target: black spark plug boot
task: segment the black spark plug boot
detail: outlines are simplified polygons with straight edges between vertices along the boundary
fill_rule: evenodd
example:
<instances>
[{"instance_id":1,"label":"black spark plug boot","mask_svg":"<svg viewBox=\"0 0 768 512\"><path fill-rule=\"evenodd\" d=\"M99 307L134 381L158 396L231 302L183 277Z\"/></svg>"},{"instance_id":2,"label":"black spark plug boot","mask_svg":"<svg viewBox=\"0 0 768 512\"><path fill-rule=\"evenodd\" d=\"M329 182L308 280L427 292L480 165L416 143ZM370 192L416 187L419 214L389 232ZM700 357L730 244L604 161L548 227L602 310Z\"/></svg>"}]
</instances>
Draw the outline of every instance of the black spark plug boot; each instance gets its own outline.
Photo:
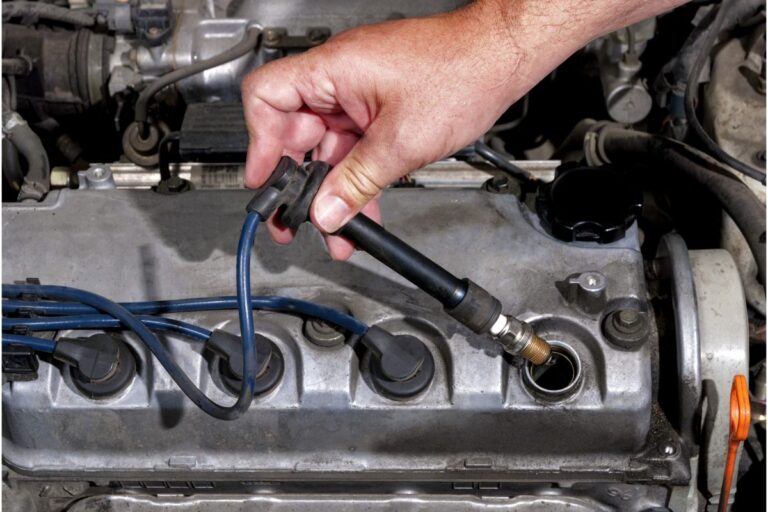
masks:
<instances>
[{"instance_id":1,"label":"black spark plug boot","mask_svg":"<svg viewBox=\"0 0 768 512\"><path fill-rule=\"evenodd\" d=\"M239 394L242 384L244 368L241 337L218 329L213 331L204 348L216 356L211 360L211 366L216 372L226 390L235 395ZM282 354L278 347L270 340L263 336L254 334L258 364L254 395L259 396L271 391L278 383L282 377L284 369L284 362Z\"/></svg>"},{"instance_id":2,"label":"black spark plug boot","mask_svg":"<svg viewBox=\"0 0 768 512\"><path fill-rule=\"evenodd\" d=\"M324 162L318 161L312 162L305 167L300 165L289 157L282 157L269 179L262 187L258 189L246 208L247 212L256 212L264 219L269 218L276 210L281 209L280 218L285 225L296 230L301 224L309 219L309 212L311 204L322 182L330 170L330 166Z\"/></svg>"},{"instance_id":3,"label":"black spark plug boot","mask_svg":"<svg viewBox=\"0 0 768 512\"><path fill-rule=\"evenodd\" d=\"M97 334L86 338L61 338L57 341L53 354L53 358L68 365L73 384L84 395L92 399L101 399L115 396L128 387L136 373L136 363L135 356L123 341L110 334Z\"/></svg>"},{"instance_id":4,"label":"black spark plug boot","mask_svg":"<svg viewBox=\"0 0 768 512\"><path fill-rule=\"evenodd\" d=\"M360 341L368 349L363 366L375 389L382 394L396 400L403 400L417 395L426 389L434 377L435 369L434 359L426 345L415 337L406 335L394 335L376 326L372 326Z\"/></svg>"}]
</instances>

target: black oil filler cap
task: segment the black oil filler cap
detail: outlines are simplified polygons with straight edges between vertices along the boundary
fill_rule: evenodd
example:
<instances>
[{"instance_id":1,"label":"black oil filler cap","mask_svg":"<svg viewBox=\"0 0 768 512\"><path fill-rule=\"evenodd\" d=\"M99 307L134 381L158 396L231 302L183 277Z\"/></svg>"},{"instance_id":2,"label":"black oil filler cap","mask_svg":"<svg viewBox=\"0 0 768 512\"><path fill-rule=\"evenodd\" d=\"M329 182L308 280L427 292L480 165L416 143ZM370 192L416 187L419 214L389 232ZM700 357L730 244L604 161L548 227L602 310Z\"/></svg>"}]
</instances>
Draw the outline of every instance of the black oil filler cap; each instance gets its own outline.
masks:
<instances>
[{"instance_id":1,"label":"black oil filler cap","mask_svg":"<svg viewBox=\"0 0 768 512\"><path fill-rule=\"evenodd\" d=\"M580 166L573 164L558 167L554 180L540 188L536 204L543 226L555 237L566 242L581 241L589 241L601 243L608 243L620 240L642 211L642 192L629 174L610 165L598 167Z\"/></svg>"}]
</instances>

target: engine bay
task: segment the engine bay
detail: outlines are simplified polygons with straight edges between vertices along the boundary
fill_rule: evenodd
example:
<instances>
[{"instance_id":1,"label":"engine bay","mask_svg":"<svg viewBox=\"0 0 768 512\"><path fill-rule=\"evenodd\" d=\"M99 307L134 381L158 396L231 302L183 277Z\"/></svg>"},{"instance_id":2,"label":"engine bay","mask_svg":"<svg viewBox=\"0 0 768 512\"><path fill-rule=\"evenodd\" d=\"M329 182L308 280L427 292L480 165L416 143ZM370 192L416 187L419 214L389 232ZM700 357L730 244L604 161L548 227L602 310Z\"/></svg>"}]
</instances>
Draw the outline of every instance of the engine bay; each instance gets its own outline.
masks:
<instances>
[{"instance_id":1,"label":"engine bay","mask_svg":"<svg viewBox=\"0 0 768 512\"><path fill-rule=\"evenodd\" d=\"M695 2L599 38L566 61L507 111L480 141L413 172L381 193L382 226L359 219L340 232L360 249L347 261L331 260L319 231L308 222L308 208L329 166L319 161L282 159L270 182L255 191L242 188L248 139L239 86L249 70L323 44L333 35L360 25L449 11L465 2L250 1L71 0L63 2L3 2L3 396L3 506L17 511L177 510L569 510L642 511L755 510L765 507L765 12L764 2ZM259 224L276 212L297 234L289 245L276 245Z\"/></svg>"}]
</instances>

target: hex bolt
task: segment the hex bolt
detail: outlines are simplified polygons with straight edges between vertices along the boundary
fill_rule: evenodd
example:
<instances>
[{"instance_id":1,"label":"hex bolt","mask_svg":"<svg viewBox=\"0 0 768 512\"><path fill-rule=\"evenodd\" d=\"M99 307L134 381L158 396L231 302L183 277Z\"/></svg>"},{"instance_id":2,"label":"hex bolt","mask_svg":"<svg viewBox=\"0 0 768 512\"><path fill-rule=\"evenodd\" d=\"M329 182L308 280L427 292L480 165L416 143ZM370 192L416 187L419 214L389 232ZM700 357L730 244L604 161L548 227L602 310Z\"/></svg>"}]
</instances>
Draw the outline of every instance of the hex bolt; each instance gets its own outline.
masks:
<instances>
[{"instance_id":1,"label":"hex bolt","mask_svg":"<svg viewBox=\"0 0 768 512\"><path fill-rule=\"evenodd\" d=\"M310 29L307 35L308 40L312 43L317 44L323 42L326 38L326 34L322 30L318 29Z\"/></svg>"},{"instance_id":2,"label":"hex bolt","mask_svg":"<svg viewBox=\"0 0 768 512\"><path fill-rule=\"evenodd\" d=\"M344 333L335 327L321 320L310 318L305 321L303 328L304 335L312 343L319 346L327 348L337 347L343 344L345 340Z\"/></svg>"},{"instance_id":3,"label":"hex bolt","mask_svg":"<svg viewBox=\"0 0 768 512\"><path fill-rule=\"evenodd\" d=\"M280 39L280 34L274 30L267 30L264 34L264 38L265 42L270 43L275 43L279 41Z\"/></svg>"},{"instance_id":4,"label":"hex bolt","mask_svg":"<svg viewBox=\"0 0 768 512\"><path fill-rule=\"evenodd\" d=\"M641 321L640 313L636 310L629 309L631 310L621 310L617 312L614 316L614 321L617 326L633 330L640 325Z\"/></svg>"},{"instance_id":5,"label":"hex bolt","mask_svg":"<svg viewBox=\"0 0 768 512\"><path fill-rule=\"evenodd\" d=\"M519 182L503 175L498 175L490 179L484 183L483 187L486 191L499 194L507 194L520 195L522 192Z\"/></svg>"},{"instance_id":6,"label":"hex bolt","mask_svg":"<svg viewBox=\"0 0 768 512\"><path fill-rule=\"evenodd\" d=\"M632 349L641 345L648 338L650 327L647 314L637 309L623 309L615 311L608 315L603 325L603 330L607 339L613 343L623 348Z\"/></svg>"},{"instance_id":7,"label":"hex bolt","mask_svg":"<svg viewBox=\"0 0 768 512\"><path fill-rule=\"evenodd\" d=\"M320 347L327 348L335 348L343 345L346 340L346 335L344 331L338 327L316 318L307 318L303 325L303 333L309 342ZM340 302L333 301L324 304L345 314L350 314L349 309Z\"/></svg>"}]
</instances>

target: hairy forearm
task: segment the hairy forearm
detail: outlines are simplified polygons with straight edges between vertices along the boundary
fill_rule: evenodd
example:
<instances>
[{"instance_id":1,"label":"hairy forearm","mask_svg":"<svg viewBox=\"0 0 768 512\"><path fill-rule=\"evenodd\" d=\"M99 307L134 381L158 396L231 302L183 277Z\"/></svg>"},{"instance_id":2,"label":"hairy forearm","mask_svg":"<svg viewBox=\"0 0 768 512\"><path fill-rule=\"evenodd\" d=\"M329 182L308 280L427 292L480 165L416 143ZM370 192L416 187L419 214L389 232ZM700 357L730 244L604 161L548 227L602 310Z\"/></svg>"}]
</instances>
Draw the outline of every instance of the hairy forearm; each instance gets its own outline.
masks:
<instances>
[{"instance_id":1,"label":"hairy forearm","mask_svg":"<svg viewBox=\"0 0 768 512\"><path fill-rule=\"evenodd\" d=\"M524 82L530 88L571 55L595 38L684 4L688 0L478 0L468 6L459 16L466 19L465 26L478 32L485 31L484 44L497 46L492 54L504 62L499 62L499 72L516 85L510 90L519 89Z\"/></svg>"}]
</instances>

